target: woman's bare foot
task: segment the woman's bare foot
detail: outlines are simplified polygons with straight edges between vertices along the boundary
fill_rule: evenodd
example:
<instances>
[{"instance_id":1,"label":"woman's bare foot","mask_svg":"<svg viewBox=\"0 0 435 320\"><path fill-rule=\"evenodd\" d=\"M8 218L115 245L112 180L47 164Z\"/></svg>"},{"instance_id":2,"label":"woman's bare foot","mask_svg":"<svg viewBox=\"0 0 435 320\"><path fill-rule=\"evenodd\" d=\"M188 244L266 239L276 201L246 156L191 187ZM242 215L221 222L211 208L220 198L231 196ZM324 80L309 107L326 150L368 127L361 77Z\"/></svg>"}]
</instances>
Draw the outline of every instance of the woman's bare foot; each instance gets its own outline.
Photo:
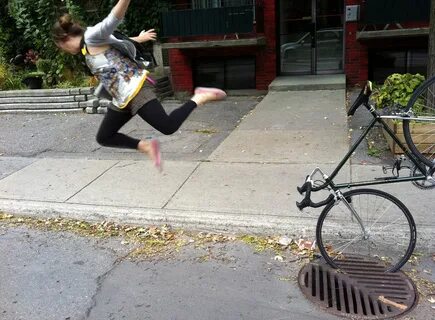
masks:
<instances>
[{"instance_id":1,"label":"woman's bare foot","mask_svg":"<svg viewBox=\"0 0 435 320\"><path fill-rule=\"evenodd\" d=\"M160 148L158 140L154 139L150 139L152 140L141 140L138 145L137 149L141 152L142 152L148 155L153 162L156 168L160 171L162 171L161 156Z\"/></svg>"},{"instance_id":2,"label":"woman's bare foot","mask_svg":"<svg viewBox=\"0 0 435 320\"><path fill-rule=\"evenodd\" d=\"M224 91L219 89L215 88L197 87L194 92L194 96L190 99L193 101L199 106L211 101L216 101L225 99L227 95Z\"/></svg>"}]
</instances>

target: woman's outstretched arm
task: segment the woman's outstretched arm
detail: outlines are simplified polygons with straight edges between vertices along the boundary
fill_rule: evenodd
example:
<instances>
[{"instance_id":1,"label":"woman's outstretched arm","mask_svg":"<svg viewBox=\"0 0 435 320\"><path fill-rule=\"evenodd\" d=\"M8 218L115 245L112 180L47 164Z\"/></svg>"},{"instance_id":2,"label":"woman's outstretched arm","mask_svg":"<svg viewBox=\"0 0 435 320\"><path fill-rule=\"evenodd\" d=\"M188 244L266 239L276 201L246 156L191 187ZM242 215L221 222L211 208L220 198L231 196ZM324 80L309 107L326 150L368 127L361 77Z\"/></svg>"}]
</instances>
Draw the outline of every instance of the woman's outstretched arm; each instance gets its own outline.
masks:
<instances>
[{"instance_id":1,"label":"woman's outstretched arm","mask_svg":"<svg viewBox=\"0 0 435 320\"><path fill-rule=\"evenodd\" d=\"M130 3L130 0L119 0L113 8L108 16L102 21L94 26L87 28L85 35L85 39L86 43L90 46L94 45L96 46L100 45L101 41L108 39L113 32L122 21L124 17Z\"/></svg>"},{"instance_id":2,"label":"woman's outstretched arm","mask_svg":"<svg viewBox=\"0 0 435 320\"><path fill-rule=\"evenodd\" d=\"M130 3L130 0L119 0L112 10L113 13L117 19L121 20L123 19L125 15L127 10Z\"/></svg>"},{"instance_id":3,"label":"woman's outstretched arm","mask_svg":"<svg viewBox=\"0 0 435 320\"><path fill-rule=\"evenodd\" d=\"M152 40L153 41L157 40L156 39L157 35L154 29L149 29L151 30L145 31L145 30L140 33L139 36L133 37L131 37L129 38L137 42L142 43Z\"/></svg>"}]
</instances>

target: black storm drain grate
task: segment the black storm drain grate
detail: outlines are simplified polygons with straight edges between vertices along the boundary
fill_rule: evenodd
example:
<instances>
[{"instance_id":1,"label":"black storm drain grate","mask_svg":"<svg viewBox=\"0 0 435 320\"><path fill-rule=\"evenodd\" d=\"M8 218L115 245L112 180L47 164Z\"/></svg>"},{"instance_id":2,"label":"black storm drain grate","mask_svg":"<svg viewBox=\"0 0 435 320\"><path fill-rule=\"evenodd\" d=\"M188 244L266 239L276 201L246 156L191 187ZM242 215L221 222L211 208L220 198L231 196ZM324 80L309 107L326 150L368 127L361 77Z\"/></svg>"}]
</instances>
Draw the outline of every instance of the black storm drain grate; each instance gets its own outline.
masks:
<instances>
[{"instance_id":1,"label":"black storm drain grate","mask_svg":"<svg viewBox=\"0 0 435 320\"><path fill-rule=\"evenodd\" d=\"M352 316L353 319L386 319L409 312L417 301L417 294L413 283L403 272L385 273L385 267L377 262L365 260L361 258L354 257L338 263L341 269L334 269L325 263L311 263L303 267L299 274L299 284L303 292L310 300L319 304L329 312L336 315Z\"/></svg>"}]
</instances>

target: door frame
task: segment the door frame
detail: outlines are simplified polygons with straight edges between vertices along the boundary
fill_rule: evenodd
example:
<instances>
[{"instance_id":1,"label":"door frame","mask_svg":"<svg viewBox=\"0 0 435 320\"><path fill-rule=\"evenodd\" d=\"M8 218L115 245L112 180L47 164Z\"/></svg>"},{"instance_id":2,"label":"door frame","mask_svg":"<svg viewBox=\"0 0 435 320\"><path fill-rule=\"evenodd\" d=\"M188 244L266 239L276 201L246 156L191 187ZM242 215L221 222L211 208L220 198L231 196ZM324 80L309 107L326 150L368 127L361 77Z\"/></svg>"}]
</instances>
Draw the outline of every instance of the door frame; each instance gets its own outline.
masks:
<instances>
[{"instance_id":1,"label":"door frame","mask_svg":"<svg viewBox=\"0 0 435 320\"><path fill-rule=\"evenodd\" d=\"M342 53L343 65L342 70L326 71L317 71L317 35L316 31L317 17L317 7L316 0L311 0L311 7L312 21L313 27L311 33L311 35L314 47L312 47L311 54L311 72L293 72L295 73L281 71L281 27L281 0L276 0L275 4L276 12L276 51L277 53L276 74L285 76L294 75L309 75L332 74L341 74L345 73L345 43L346 33L345 10L345 0L342 0L343 4L343 36Z\"/></svg>"}]
</instances>

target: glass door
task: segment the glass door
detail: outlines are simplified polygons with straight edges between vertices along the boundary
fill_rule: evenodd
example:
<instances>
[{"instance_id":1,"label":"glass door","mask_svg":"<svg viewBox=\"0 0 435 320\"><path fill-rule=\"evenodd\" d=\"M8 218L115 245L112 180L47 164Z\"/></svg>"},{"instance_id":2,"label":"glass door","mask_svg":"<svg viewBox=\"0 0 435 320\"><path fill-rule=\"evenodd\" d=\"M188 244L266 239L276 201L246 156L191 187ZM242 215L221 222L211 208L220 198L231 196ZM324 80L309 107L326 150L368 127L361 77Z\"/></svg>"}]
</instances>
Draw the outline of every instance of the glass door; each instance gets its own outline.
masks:
<instances>
[{"instance_id":1,"label":"glass door","mask_svg":"<svg viewBox=\"0 0 435 320\"><path fill-rule=\"evenodd\" d=\"M316 19L315 23L316 29L315 38L316 46L316 73L335 73L343 70L343 38L344 0L316 0Z\"/></svg>"},{"instance_id":2,"label":"glass door","mask_svg":"<svg viewBox=\"0 0 435 320\"><path fill-rule=\"evenodd\" d=\"M343 71L343 24L344 0L280 0L280 24L279 28L280 64L280 74L303 74L336 73Z\"/></svg>"},{"instance_id":3,"label":"glass door","mask_svg":"<svg viewBox=\"0 0 435 320\"><path fill-rule=\"evenodd\" d=\"M281 73L297 73L308 74L313 72L313 60L314 22L313 24L314 14L312 4L313 0L304 1L302 0L280 0L280 58L280 63Z\"/></svg>"}]
</instances>

